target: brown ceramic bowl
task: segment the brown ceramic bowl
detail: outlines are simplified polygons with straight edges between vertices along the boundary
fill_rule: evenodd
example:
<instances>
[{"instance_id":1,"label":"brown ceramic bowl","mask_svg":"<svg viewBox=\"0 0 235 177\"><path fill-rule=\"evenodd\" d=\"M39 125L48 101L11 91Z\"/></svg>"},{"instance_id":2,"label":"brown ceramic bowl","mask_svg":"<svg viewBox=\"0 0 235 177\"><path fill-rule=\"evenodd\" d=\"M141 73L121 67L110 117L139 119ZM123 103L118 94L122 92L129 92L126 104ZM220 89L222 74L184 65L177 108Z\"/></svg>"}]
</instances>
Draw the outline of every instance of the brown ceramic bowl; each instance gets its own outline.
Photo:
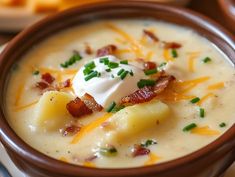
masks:
<instances>
[{"instance_id":1,"label":"brown ceramic bowl","mask_svg":"<svg viewBox=\"0 0 235 177\"><path fill-rule=\"evenodd\" d=\"M15 133L6 121L5 104L6 100L5 95L7 87L9 71L13 65L17 61L34 46L47 37L67 28L84 23L88 23L94 20L112 18L152 18L177 24L194 29L197 32L208 39L224 52L230 59L235 64L235 45L233 36L220 26L209 19L194 12L188 10L151 3L143 2L132 2L126 1L124 2L102 3L71 9L50 17L39 22L21 33L10 42L0 57L0 132L1 140L11 158L18 167L26 173L33 177L95 177L99 176L104 177L217 177L221 176L226 169L231 165L235 159L235 124L225 133L214 142L195 152L183 157L167 162L155 165L144 167L121 169L96 169L73 165L62 162L49 157L37 151L29 146L19 137Z\"/></svg>"},{"instance_id":2,"label":"brown ceramic bowl","mask_svg":"<svg viewBox=\"0 0 235 177\"><path fill-rule=\"evenodd\" d=\"M226 21L229 28L235 33L235 0L218 0L219 4L221 8Z\"/></svg>"}]
</instances>

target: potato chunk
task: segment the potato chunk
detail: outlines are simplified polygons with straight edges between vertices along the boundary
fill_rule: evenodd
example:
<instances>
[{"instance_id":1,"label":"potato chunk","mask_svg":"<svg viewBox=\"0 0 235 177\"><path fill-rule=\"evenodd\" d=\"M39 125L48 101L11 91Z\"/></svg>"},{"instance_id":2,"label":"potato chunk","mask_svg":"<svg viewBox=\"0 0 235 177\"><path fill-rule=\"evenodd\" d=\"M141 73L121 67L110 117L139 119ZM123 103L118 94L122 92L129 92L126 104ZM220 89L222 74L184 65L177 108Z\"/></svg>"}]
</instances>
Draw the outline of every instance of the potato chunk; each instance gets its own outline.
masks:
<instances>
[{"instance_id":1,"label":"potato chunk","mask_svg":"<svg viewBox=\"0 0 235 177\"><path fill-rule=\"evenodd\" d=\"M115 139L122 140L123 138L133 136L155 126L169 115L169 107L165 104L157 100L153 100L150 102L139 104L125 108L115 114L111 117L110 122L111 126L115 129L108 133L108 136L110 140Z\"/></svg>"},{"instance_id":2,"label":"potato chunk","mask_svg":"<svg viewBox=\"0 0 235 177\"><path fill-rule=\"evenodd\" d=\"M72 100L73 96L69 94L64 92L53 91L49 91L44 93L37 104L35 112L35 118L34 122L36 127L38 128L42 128L47 131L57 130L62 127L71 120L70 116L66 108L66 104Z\"/></svg>"}]
</instances>

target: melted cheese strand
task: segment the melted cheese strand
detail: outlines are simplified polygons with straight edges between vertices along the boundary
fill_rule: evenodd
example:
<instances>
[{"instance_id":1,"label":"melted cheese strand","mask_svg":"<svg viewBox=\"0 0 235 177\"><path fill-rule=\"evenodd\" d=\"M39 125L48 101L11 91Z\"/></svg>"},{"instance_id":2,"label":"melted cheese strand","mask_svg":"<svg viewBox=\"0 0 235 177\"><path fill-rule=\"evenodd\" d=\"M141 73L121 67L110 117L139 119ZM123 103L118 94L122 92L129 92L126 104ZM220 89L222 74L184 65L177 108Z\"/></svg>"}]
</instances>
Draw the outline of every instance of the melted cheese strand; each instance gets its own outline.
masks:
<instances>
[{"instance_id":1,"label":"melted cheese strand","mask_svg":"<svg viewBox=\"0 0 235 177\"><path fill-rule=\"evenodd\" d=\"M190 56L188 60L188 70L191 72L195 72L195 68L194 63L195 65L195 59L197 58L198 54L196 54L192 53L191 55L190 53Z\"/></svg>"},{"instance_id":2,"label":"melted cheese strand","mask_svg":"<svg viewBox=\"0 0 235 177\"><path fill-rule=\"evenodd\" d=\"M211 93L209 93L207 94L201 98L199 102L196 103L198 104L196 105L201 106L203 102L204 102L211 97L215 97L215 94Z\"/></svg>"},{"instance_id":3,"label":"melted cheese strand","mask_svg":"<svg viewBox=\"0 0 235 177\"><path fill-rule=\"evenodd\" d=\"M168 62L170 61L174 61L174 57L173 59L170 55L170 53L169 49L164 49L163 51L163 55L164 59Z\"/></svg>"},{"instance_id":4,"label":"melted cheese strand","mask_svg":"<svg viewBox=\"0 0 235 177\"><path fill-rule=\"evenodd\" d=\"M146 166L154 164L161 158L153 153L151 153L149 154L149 158L144 164L144 166Z\"/></svg>"},{"instance_id":5,"label":"melted cheese strand","mask_svg":"<svg viewBox=\"0 0 235 177\"><path fill-rule=\"evenodd\" d=\"M181 86L185 86L191 84L199 84L204 82L210 79L210 77L208 76L204 76L206 77L195 78L197 79L189 80L176 83L179 84Z\"/></svg>"},{"instance_id":6,"label":"melted cheese strand","mask_svg":"<svg viewBox=\"0 0 235 177\"><path fill-rule=\"evenodd\" d=\"M207 87L208 90L215 90L224 88L224 82L220 82L215 84L214 84Z\"/></svg>"},{"instance_id":7,"label":"melted cheese strand","mask_svg":"<svg viewBox=\"0 0 235 177\"><path fill-rule=\"evenodd\" d=\"M152 52L154 51L149 51L146 56L146 58L145 56L146 61L152 60L151 59L154 53Z\"/></svg>"},{"instance_id":8,"label":"melted cheese strand","mask_svg":"<svg viewBox=\"0 0 235 177\"><path fill-rule=\"evenodd\" d=\"M92 168L96 168L96 165L92 162L87 161L83 163L83 166Z\"/></svg>"},{"instance_id":9,"label":"melted cheese strand","mask_svg":"<svg viewBox=\"0 0 235 177\"><path fill-rule=\"evenodd\" d=\"M74 137L71 142L71 144L75 144L84 136L88 133L90 132L99 126L113 115L111 113L107 113L102 116L103 117L98 118L92 122L85 126L81 128L81 129Z\"/></svg>"},{"instance_id":10,"label":"melted cheese strand","mask_svg":"<svg viewBox=\"0 0 235 177\"><path fill-rule=\"evenodd\" d=\"M197 127L191 130L191 133L199 135L211 136L212 135L218 135L221 133L219 131L215 130L209 128L209 126L205 126L203 127Z\"/></svg>"},{"instance_id":11,"label":"melted cheese strand","mask_svg":"<svg viewBox=\"0 0 235 177\"><path fill-rule=\"evenodd\" d=\"M21 111L34 105L38 103L39 100L35 100L37 101L34 101L28 104L21 106L16 107L14 110L15 111Z\"/></svg>"},{"instance_id":12,"label":"melted cheese strand","mask_svg":"<svg viewBox=\"0 0 235 177\"><path fill-rule=\"evenodd\" d=\"M16 91L17 95L16 93L16 99L14 105L17 106L19 105L22 95L22 93L24 89L24 83L20 85L17 92Z\"/></svg>"}]
</instances>

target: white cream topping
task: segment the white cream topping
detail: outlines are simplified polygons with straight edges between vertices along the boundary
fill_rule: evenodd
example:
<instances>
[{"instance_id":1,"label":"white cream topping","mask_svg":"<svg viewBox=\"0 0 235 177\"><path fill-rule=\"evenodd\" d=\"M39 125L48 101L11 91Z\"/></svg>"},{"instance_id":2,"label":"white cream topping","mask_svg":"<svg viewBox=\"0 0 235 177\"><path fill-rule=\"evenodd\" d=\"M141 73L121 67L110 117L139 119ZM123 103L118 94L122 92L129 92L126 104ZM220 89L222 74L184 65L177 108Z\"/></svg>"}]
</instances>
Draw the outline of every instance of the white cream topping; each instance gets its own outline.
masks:
<instances>
[{"instance_id":1,"label":"white cream topping","mask_svg":"<svg viewBox=\"0 0 235 177\"><path fill-rule=\"evenodd\" d=\"M96 66L93 70L101 74L99 77L95 77L85 82L85 77L83 71L85 69L85 65L78 71L74 78L72 82L72 86L76 95L76 96L80 97L87 93L94 97L97 103L98 103L104 107L107 107L112 101L119 102L121 98L128 95L132 93L138 89L137 82L141 79L145 78L145 75L142 69L135 66L130 63L126 64L120 64L120 60L115 57L110 55L111 56L106 56L93 59ZM100 58L105 58L107 57L109 61L119 63L119 67L113 69L109 72L106 71L109 67L103 63L100 63ZM133 77L129 72L123 80L118 76L118 72L122 69L126 71L133 72Z\"/></svg>"}]
</instances>

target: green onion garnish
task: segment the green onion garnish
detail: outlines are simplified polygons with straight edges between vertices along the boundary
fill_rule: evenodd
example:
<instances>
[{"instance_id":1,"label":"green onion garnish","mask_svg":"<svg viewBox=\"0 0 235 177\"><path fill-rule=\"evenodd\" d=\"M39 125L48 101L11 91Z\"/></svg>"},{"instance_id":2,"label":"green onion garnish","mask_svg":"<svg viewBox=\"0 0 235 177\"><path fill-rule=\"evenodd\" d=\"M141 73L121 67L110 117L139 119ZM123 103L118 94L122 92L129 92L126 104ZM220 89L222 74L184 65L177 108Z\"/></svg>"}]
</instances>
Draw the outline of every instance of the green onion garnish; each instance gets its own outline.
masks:
<instances>
[{"instance_id":1,"label":"green onion garnish","mask_svg":"<svg viewBox=\"0 0 235 177\"><path fill-rule=\"evenodd\" d=\"M223 122L218 125L222 128L226 126L226 123Z\"/></svg>"},{"instance_id":2,"label":"green onion garnish","mask_svg":"<svg viewBox=\"0 0 235 177\"><path fill-rule=\"evenodd\" d=\"M205 64L206 63L213 61L211 59L211 58L207 57L202 60Z\"/></svg>"},{"instance_id":3,"label":"green onion garnish","mask_svg":"<svg viewBox=\"0 0 235 177\"><path fill-rule=\"evenodd\" d=\"M148 70L144 71L145 75L151 75L157 73L159 71L156 69L150 69L152 70Z\"/></svg>"},{"instance_id":4,"label":"green onion garnish","mask_svg":"<svg viewBox=\"0 0 235 177\"><path fill-rule=\"evenodd\" d=\"M33 72L33 75L38 75L40 72L37 70Z\"/></svg>"},{"instance_id":5,"label":"green onion garnish","mask_svg":"<svg viewBox=\"0 0 235 177\"><path fill-rule=\"evenodd\" d=\"M147 147L151 145L157 144L158 143L154 140L149 139L147 140L143 143L141 143L142 148L143 147Z\"/></svg>"},{"instance_id":6,"label":"green onion garnish","mask_svg":"<svg viewBox=\"0 0 235 177\"><path fill-rule=\"evenodd\" d=\"M132 70L129 72L131 76L134 76L134 74Z\"/></svg>"},{"instance_id":7,"label":"green onion garnish","mask_svg":"<svg viewBox=\"0 0 235 177\"><path fill-rule=\"evenodd\" d=\"M204 118L205 116L205 110L203 108L199 108L199 114L201 118Z\"/></svg>"},{"instance_id":8,"label":"green onion garnish","mask_svg":"<svg viewBox=\"0 0 235 177\"><path fill-rule=\"evenodd\" d=\"M156 84L155 80L141 79L137 84L138 88L142 88L146 86L154 86Z\"/></svg>"},{"instance_id":9,"label":"green onion garnish","mask_svg":"<svg viewBox=\"0 0 235 177\"><path fill-rule=\"evenodd\" d=\"M123 60L119 62L121 63L119 64L126 64L127 65L128 64L128 60Z\"/></svg>"},{"instance_id":10,"label":"green onion garnish","mask_svg":"<svg viewBox=\"0 0 235 177\"><path fill-rule=\"evenodd\" d=\"M122 109L126 108L125 107L124 105L121 105L114 107L111 112L114 113L115 113L121 110Z\"/></svg>"},{"instance_id":11,"label":"green onion garnish","mask_svg":"<svg viewBox=\"0 0 235 177\"><path fill-rule=\"evenodd\" d=\"M84 78L85 80L86 81L87 81L93 78L98 76L98 72L96 71L94 71L88 75Z\"/></svg>"},{"instance_id":12,"label":"green onion garnish","mask_svg":"<svg viewBox=\"0 0 235 177\"><path fill-rule=\"evenodd\" d=\"M174 49L172 49L171 53L173 58L177 58L178 56L178 54L176 50Z\"/></svg>"},{"instance_id":13,"label":"green onion garnish","mask_svg":"<svg viewBox=\"0 0 235 177\"><path fill-rule=\"evenodd\" d=\"M106 110L107 112L111 112L113 110L116 105L117 104L113 101L110 105Z\"/></svg>"},{"instance_id":14,"label":"green onion garnish","mask_svg":"<svg viewBox=\"0 0 235 177\"><path fill-rule=\"evenodd\" d=\"M108 65L109 68L114 69L112 68L116 68L120 65L118 63L114 62L109 62Z\"/></svg>"},{"instance_id":15,"label":"green onion garnish","mask_svg":"<svg viewBox=\"0 0 235 177\"><path fill-rule=\"evenodd\" d=\"M109 147L107 148L100 148L99 152L101 155L108 156L113 156L117 155L117 149L114 147Z\"/></svg>"},{"instance_id":16,"label":"green onion garnish","mask_svg":"<svg viewBox=\"0 0 235 177\"><path fill-rule=\"evenodd\" d=\"M111 69L107 68L109 69L104 70L107 72L111 72Z\"/></svg>"},{"instance_id":17,"label":"green onion garnish","mask_svg":"<svg viewBox=\"0 0 235 177\"><path fill-rule=\"evenodd\" d=\"M85 68L83 71L83 74L86 75L87 75L93 72L93 70L89 68Z\"/></svg>"},{"instance_id":18,"label":"green onion garnish","mask_svg":"<svg viewBox=\"0 0 235 177\"><path fill-rule=\"evenodd\" d=\"M125 70L124 69L120 69L117 74L118 76L122 74Z\"/></svg>"},{"instance_id":19,"label":"green onion garnish","mask_svg":"<svg viewBox=\"0 0 235 177\"><path fill-rule=\"evenodd\" d=\"M190 102L194 104L195 103L199 102L200 100L200 98L198 97L194 97L196 98L193 98Z\"/></svg>"},{"instance_id":20,"label":"green onion garnish","mask_svg":"<svg viewBox=\"0 0 235 177\"><path fill-rule=\"evenodd\" d=\"M84 65L85 68L94 69L96 66L94 62L95 61L92 61Z\"/></svg>"},{"instance_id":21,"label":"green onion garnish","mask_svg":"<svg viewBox=\"0 0 235 177\"><path fill-rule=\"evenodd\" d=\"M192 123L188 125L183 128L183 130L184 132L189 131L192 129L197 127L198 126L194 123Z\"/></svg>"},{"instance_id":22,"label":"green onion garnish","mask_svg":"<svg viewBox=\"0 0 235 177\"><path fill-rule=\"evenodd\" d=\"M160 71L164 68L163 67L168 63L164 62L160 64L157 69L159 71Z\"/></svg>"},{"instance_id":23,"label":"green onion garnish","mask_svg":"<svg viewBox=\"0 0 235 177\"><path fill-rule=\"evenodd\" d=\"M105 58L100 58L100 63L105 63L103 64L108 65L109 61L108 57L103 57Z\"/></svg>"},{"instance_id":24,"label":"green onion garnish","mask_svg":"<svg viewBox=\"0 0 235 177\"><path fill-rule=\"evenodd\" d=\"M125 71L121 73L120 77L122 80L125 79L125 78L129 72L127 71Z\"/></svg>"},{"instance_id":25,"label":"green onion garnish","mask_svg":"<svg viewBox=\"0 0 235 177\"><path fill-rule=\"evenodd\" d=\"M74 55L70 57L70 59L66 61L65 62L60 64L61 67L66 68L67 68L72 65L78 61L80 61L82 58L78 52L76 51L74 51Z\"/></svg>"}]
</instances>

